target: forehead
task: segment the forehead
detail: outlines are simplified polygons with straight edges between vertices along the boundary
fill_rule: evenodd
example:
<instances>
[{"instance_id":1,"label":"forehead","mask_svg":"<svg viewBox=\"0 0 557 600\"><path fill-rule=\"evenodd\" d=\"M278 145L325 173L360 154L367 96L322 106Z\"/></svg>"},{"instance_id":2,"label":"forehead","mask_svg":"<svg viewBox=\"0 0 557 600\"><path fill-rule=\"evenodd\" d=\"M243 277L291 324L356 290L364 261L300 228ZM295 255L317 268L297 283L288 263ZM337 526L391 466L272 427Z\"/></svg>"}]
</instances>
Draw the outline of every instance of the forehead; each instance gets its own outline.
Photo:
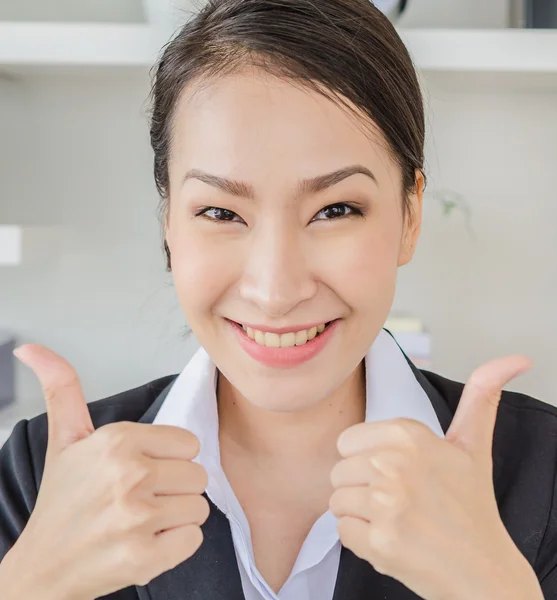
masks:
<instances>
[{"instance_id":1,"label":"forehead","mask_svg":"<svg viewBox=\"0 0 557 600\"><path fill-rule=\"evenodd\" d=\"M389 155L384 137L372 121L360 111L356 115L315 90L255 69L227 75L213 80L207 80L184 91L178 101L174 115L170 163L185 168L204 168L223 175L240 172L248 177L256 173L276 174L279 169L284 178L290 171L296 176L312 176L354 163L363 163L373 168L378 178L393 175L396 168Z\"/></svg>"}]
</instances>

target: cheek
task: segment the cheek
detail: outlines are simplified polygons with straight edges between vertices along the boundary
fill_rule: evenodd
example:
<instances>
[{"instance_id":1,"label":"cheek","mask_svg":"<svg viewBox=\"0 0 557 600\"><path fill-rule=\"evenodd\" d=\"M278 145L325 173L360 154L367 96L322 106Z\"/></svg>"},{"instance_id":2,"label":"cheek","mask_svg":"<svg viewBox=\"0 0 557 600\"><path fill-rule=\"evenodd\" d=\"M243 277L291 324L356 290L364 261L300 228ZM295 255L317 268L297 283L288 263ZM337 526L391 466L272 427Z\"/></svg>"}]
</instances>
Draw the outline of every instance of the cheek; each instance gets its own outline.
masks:
<instances>
[{"instance_id":1,"label":"cheek","mask_svg":"<svg viewBox=\"0 0 557 600\"><path fill-rule=\"evenodd\" d=\"M321 255L328 257L326 262L322 264L324 278L348 304L365 311L378 308L377 303L388 302L392 299L396 282L399 247L399 232L395 224L393 225L383 221L371 225L367 224L357 231L336 242L334 249Z\"/></svg>"},{"instance_id":2,"label":"cheek","mask_svg":"<svg viewBox=\"0 0 557 600\"><path fill-rule=\"evenodd\" d=\"M190 325L204 313L209 312L229 288L233 281L233 272L230 253L211 236L198 235L193 231L184 231L172 238L171 252L172 256L172 274L178 298L186 319Z\"/></svg>"}]
</instances>

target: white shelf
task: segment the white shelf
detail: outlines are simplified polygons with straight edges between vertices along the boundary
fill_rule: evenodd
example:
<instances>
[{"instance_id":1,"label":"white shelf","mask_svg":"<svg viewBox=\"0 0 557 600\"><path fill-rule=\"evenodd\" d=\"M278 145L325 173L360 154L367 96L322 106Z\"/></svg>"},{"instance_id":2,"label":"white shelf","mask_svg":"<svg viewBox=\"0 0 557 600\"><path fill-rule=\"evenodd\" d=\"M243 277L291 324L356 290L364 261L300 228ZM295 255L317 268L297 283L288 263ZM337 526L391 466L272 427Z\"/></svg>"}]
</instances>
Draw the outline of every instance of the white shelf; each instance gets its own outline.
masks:
<instances>
[{"instance_id":1,"label":"white shelf","mask_svg":"<svg viewBox=\"0 0 557 600\"><path fill-rule=\"evenodd\" d=\"M505 29L479 29L475 30L459 29L448 30L442 29L408 29L398 31L412 56L417 67L425 71L440 71L490 73L518 73L557 74L557 30Z\"/></svg>"},{"instance_id":2,"label":"white shelf","mask_svg":"<svg viewBox=\"0 0 557 600\"><path fill-rule=\"evenodd\" d=\"M101 67L148 67L154 63L162 46L167 40L162 31L149 25L97 23L44 23L0 22L0 69L9 71L14 67L84 67L88 66Z\"/></svg>"},{"instance_id":3,"label":"white shelf","mask_svg":"<svg viewBox=\"0 0 557 600\"><path fill-rule=\"evenodd\" d=\"M27 68L118 67L148 68L153 65L162 47L169 39L164 30L149 25L102 23L60 23L0 22L0 71L23 70ZM399 29L399 33L407 45L417 67L426 72L446 71L465 73L524 73L557 75L557 30L490 29Z\"/></svg>"}]
</instances>

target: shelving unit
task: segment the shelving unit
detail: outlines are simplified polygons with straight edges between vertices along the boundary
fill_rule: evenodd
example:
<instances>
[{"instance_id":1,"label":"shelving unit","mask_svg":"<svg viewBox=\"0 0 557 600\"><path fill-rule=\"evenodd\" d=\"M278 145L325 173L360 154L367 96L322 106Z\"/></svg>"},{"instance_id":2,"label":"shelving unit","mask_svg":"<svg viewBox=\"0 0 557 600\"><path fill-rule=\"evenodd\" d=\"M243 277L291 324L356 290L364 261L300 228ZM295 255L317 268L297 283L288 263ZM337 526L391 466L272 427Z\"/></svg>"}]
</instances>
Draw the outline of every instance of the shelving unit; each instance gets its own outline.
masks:
<instances>
[{"instance_id":1,"label":"shelving unit","mask_svg":"<svg viewBox=\"0 0 557 600\"><path fill-rule=\"evenodd\" d=\"M138 24L74 23L40 23L0 22L0 71L15 74L42 69L60 69L76 67L149 67L154 63L162 45L167 41L162 31L148 25Z\"/></svg>"},{"instance_id":2,"label":"shelving unit","mask_svg":"<svg viewBox=\"0 0 557 600\"><path fill-rule=\"evenodd\" d=\"M538 73L557 77L557 30L495 29L478 29L474 30L460 29L409 29L399 31L418 67L426 71L472 72L483 73Z\"/></svg>"},{"instance_id":3,"label":"shelving unit","mask_svg":"<svg viewBox=\"0 0 557 600\"><path fill-rule=\"evenodd\" d=\"M0 71L15 74L42 69L69 69L76 67L150 68L169 37L162 30L146 24L64 23L0 22ZM477 73L530 74L542 75L553 81L557 80L557 30L492 29L398 29L418 68L425 72Z\"/></svg>"}]
</instances>

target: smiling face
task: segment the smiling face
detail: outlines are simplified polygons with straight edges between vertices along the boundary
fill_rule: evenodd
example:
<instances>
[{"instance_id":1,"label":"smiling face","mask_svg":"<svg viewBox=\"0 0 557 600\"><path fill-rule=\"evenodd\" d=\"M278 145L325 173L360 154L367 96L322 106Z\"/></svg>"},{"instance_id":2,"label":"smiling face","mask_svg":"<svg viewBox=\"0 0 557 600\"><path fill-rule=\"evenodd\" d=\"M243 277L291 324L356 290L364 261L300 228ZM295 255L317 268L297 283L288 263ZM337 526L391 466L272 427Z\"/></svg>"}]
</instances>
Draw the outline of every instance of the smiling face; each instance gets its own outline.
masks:
<instances>
[{"instance_id":1,"label":"smiling face","mask_svg":"<svg viewBox=\"0 0 557 600\"><path fill-rule=\"evenodd\" d=\"M412 199L414 219L403 221L401 170L391 158L379 132L373 136L344 109L318 93L254 70L226 76L181 98L175 112L173 138L169 160L170 198L166 222L166 238L172 258L172 270L178 298L189 326L229 382L252 404L273 410L301 410L315 405L338 389L356 369L386 321L394 298L397 268L411 260L421 224L421 180ZM304 337L316 335L311 326L332 322L331 326L304 345ZM247 332L233 323L253 326ZM268 349L264 345L291 347Z\"/></svg>"}]
</instances>

